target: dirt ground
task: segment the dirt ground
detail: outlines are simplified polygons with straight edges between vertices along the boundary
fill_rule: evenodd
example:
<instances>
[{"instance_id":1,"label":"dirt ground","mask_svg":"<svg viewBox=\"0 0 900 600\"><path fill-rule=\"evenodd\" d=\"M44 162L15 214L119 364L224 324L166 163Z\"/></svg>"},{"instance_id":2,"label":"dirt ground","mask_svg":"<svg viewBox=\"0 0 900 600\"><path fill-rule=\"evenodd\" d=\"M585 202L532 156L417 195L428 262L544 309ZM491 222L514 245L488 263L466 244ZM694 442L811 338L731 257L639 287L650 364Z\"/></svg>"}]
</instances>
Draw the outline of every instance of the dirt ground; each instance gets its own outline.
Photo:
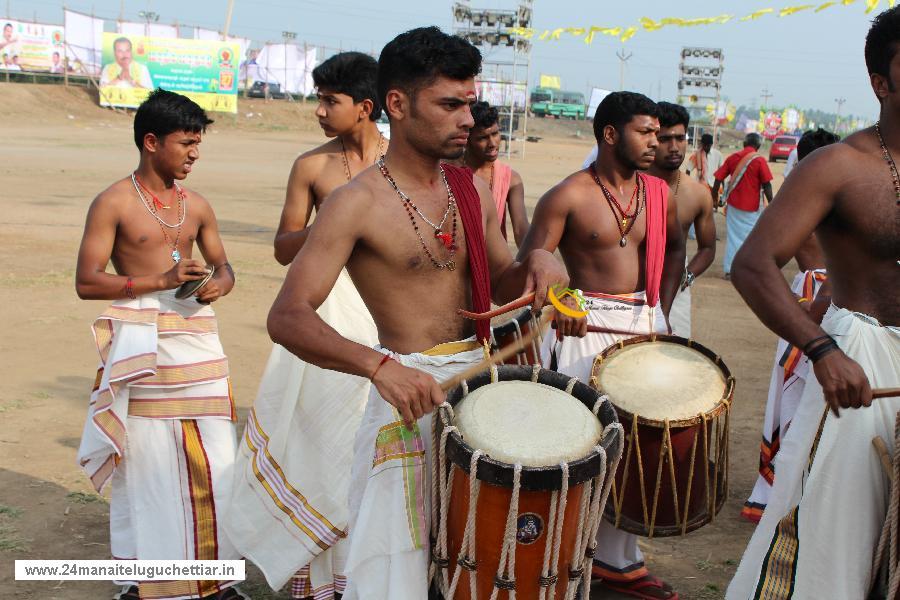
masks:
<instances>
[{"instance_id":1,"label":"dirt ground","mask_svg":"<svg viewBox=\"0 0 900 600\"><path fill-rule=\"evenodd\" d=\"M5 307L0 332L0 467L0 598L19 600L109 598L114 588L107 582L14 582L13 559L108 558L107 500L95 494L75 461L97 359L90 332L91 320L105 308L105 302L78 300L73 289L75 259L86 210L95 194L136 166L130 116L97 108L83 90L0 83L0 196L0 306ZM280 211L288 170L295 155L323 141L307 104L242 102L239 116L223 115L202 142L202 159L187 183L212 201L238 284L231 295L216 304L222 341L230 359L235 393L243 420L252 402L270 347L264 319L286 271L273 260L271 242ZM730 284L722 279L724 224L717 215L722 237L714 266L694 284L694 338L720 353L738 380L731 424L731 486L729 499L714 523L683 538L641 541L649 567L688 599L721 598L754 526L737 517L756 477L757 452L775 340L750 312ZM542 124L540 142L527 145L527 158L513 158L512 165L524 176L529 210L545 190L580 165L590 146L590 127L554 127ZM271 592L253 567L244 588L254 599L287 598L285 592ZM611 594L595 593L594 598L619 598Z\"/></svg>"}]
</instances>

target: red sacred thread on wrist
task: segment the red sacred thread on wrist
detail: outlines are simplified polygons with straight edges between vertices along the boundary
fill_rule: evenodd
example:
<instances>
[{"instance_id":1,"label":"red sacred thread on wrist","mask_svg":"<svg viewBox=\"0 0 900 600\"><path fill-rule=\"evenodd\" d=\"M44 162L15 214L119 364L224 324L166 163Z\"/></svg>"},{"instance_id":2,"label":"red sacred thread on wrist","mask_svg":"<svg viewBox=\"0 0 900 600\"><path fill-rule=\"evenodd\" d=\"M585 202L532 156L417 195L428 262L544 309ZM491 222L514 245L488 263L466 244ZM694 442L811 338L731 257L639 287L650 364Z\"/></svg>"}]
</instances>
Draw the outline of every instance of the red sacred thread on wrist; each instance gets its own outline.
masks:
<instances>
[{"instance_id":1,"label":"red sacred thread on wrist","mask_svg":"<svg viewBox=\"0 0 900 600\"><path fill-rule=\"evenodd\" d=\"M133 279L132 277L128 277L125 286L124 290L126 298L134 299L136 298L134 290Z\"/></svg>"},{"instance_id":2,"label":"red sacred thread on wrist","mask_svg":"<svg viewBox=\"0 0 900 600\"><path fill-rule=\"evenodd\" d=\"M369 376L370 381L374 382L374 378L383 365L390 360L393 360L391 356L386 354L382 359L370 377Z\"/></svg>"}]
</instances>

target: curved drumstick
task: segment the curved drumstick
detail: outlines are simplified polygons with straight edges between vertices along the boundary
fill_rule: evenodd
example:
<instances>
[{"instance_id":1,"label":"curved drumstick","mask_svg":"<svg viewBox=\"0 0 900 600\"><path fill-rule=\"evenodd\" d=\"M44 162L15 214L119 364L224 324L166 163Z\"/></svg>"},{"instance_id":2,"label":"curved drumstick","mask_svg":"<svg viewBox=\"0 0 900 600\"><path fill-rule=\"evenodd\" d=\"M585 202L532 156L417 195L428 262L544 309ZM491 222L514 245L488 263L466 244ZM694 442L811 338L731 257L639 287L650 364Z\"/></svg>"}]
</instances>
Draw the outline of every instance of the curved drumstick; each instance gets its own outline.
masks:
<instances>
[{"instance_id":1,"label":"curved drumstick","mask_svg":"<svg viewBox=\"0 0 900 600\"><path fill-rule=\"evenodd\" d=\"M462 309L457 309L457 314L467 319L474 320L482 320L491 319L498 316L516 309L521 308L533 303L535 295L533 292L522 297L507 304L490 311L482 313L476 313Z\"/></svg>"},{"instance_id":2,"label":"curved drumstick","mask_svg":"<svg viewBox=\"0 0 900 600\"><path fill-rule=\"evenodd\" d=\"M529 344L543 332L553 315L554 310L552 306L547 306L542 311L540 319L535 327L527 334L513 343L475 365L440 384L441 389L445 392L452 390L462 382L506 360L527 348Z\"/></svg>"},{"instance_id":3,"label":"curved drumstick","mask_svg":"<svg viewBox=\"0 0 900 600\"><path fill-rule=\"evenodd\" d=\"M616 335L624 335L630 337L637 336L642 334L630 331L608 328L592 325L587 325L587 333L602 333ZM556 321L552 321L551 327L554 329L558 328Z\"/></svg>"},{"instance_id":4,"label":"curved drumstick","mask_svg":"<svg viewBox=\"0 0 900 600\"><path fill-rule=\"evenodd\" d=\"M900 388L878 388L872 389L872 395L873 399L892 397L896 397L900 396Z\"/></svg>"}]
</instances>

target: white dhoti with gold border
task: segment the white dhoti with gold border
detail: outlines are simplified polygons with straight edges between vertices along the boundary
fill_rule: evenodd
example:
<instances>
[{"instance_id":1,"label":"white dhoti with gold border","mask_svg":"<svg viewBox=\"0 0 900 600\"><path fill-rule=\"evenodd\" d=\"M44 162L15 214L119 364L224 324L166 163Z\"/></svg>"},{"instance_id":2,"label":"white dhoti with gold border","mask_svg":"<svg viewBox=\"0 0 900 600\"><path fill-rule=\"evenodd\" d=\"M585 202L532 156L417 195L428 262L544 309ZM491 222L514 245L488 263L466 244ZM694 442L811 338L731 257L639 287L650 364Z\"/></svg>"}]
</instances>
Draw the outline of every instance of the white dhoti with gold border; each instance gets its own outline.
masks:
<instances>
[{"instance_id":1,"label":"white dhoti with gold border","mask_svg":"<svg viewBox=\"0 0 900 600\"><path fill-rule=\"evenodd\" d=\"M900 398L876 399L869 408L842 410L838 418L827 410L821 385L810 376L789 430L781 440L783 459L778 461L778 470L768 503L727 592L727 600L807 598L865 599L870 591L874 553L887 511L890 486L871 441L879 435L894 454L895 424ZM870 317L832 306L822 322L822 328L834 338L844 352L864 369L872 388L900 387L900 327L884 327Z\"/></svg>"},{"instance_id":2,"label":"white dhoti with gold border","mask_svg":"<svg viewBox=\"0 0 900 600\"><path fill-rule=\"evenodd\" d=\"M217 322L211 307L198 304L194 298L176 300L172 290L114 302L92 325L101 361L77 458L98 491L111 480L110 533L112 556L121 559L222 560L240 558L222 527L221 516L230 498L235 447L233 402L230 391L228 362L218 338ZM200 598L220 591L235 583L223 581L154 581L140 583L141 598L159 599Z\"/></svg>"},{"instance_id":3,"label":"white dhoti with gold border","mask_svg":"<svg viewBox=\"0 0 900 600\"><path fill-rule=\"evenodd\" d=\"M412 431L407 430L394 407L385 401L373 385L356 441L350 502L352 518L350 529L350 552L347 564L348 585L344 600L390 599L395 600L425 600L428 594L430 503L431 438L432 414L421 417ZM390 354L404 365L424 371L441 382L463 371L484 358L484 351L473 342L459 342L441 345L424 353L398 355L378 346L376 350Z\"/></svg>"}]
</instances>

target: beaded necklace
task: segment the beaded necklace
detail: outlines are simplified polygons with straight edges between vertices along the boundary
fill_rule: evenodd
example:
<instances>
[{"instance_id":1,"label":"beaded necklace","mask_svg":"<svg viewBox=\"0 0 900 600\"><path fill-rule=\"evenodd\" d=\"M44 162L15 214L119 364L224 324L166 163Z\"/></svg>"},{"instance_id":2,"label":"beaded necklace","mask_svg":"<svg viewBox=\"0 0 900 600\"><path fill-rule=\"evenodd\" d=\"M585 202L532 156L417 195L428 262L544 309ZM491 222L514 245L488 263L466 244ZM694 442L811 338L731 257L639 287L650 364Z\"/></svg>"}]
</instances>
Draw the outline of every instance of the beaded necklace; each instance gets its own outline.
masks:
<instances>
[{"instance_id":1,"label":"beaded necklace","mask_svg":"<svg viewBox=\"0 0 900 600\"><path fill-rule=\"evenodd\" d=\"M897 205L900 206L900 175L893 159L882 136L880 128L880 122L876 122L875 127L875 131L881 147L883 157L890 170L897 200L896 201Z\"/></svg>"},{"instance_id":2,"label":"beaded necklace","mask_svg":"<svg viewBox=\"0 0 900 600\"><path fill-rule=\"evenodd\" d=\"M341 145L341 154L346 177L348 182L352 180L352 176L343 139L339 137ZM383 144L385 139L382 133L378 132L380 137L378 147L376 154L376 159L383 156Z\"/></svg>"},{"instance_id":3,"label":"beaded necklace","mask_svg":"<svg viewBox=\"0 0 900 600\"><path fill-rule=\"evenodd\" d=\"M436 224L432 223L420 210L405 193L401 191L389 172L384 162L384 157L380 157L376 162L383 176L397 193L402 200L416 234L425 253L431 261L435 268L441 270L445 268L453 272L456 266L454 257L458 247L456 243L457 231L457 209L456 200L448 183L442 167L440 167L441 177L448 194L448 204L440 223ZM438 260L433 254L422 236L415 218L414 212L434 230L434 237L440 240L448 251L450 259L443 262ZM452 219L451 233L443 233L443 227L449 215Z\"/></svg>"},{"instance_id":4,"label":"beaded necklace","mask_svg":"<svg viewBox=\"0 0 900 600\"><path fill-rule=\"evenodd\" d=\"M638 173L635 187L627 208L623 209L618 201L606 187L599 178L594 167L596 163L593 163L587 168L596 184L600 187L607 202L616 219L616 223L620 233L620 240L619 245L624 248L627 244L627 235L633 227L646 202L646 192L642 177ZM629 213L636 197L637 203L632 214Z\"/></svg>"},{"instance_id":5,"label":"beaded necklace","mask_svg":"<svg viewBox=\"0 0 900 600\"><path fill-rule=\"evenodd\" d=\"M184 201L185 195L179 186L175 184L176 195L178 203L178 211L181 215L180 220L175 224L170 224L163 220L159 215L154 204L147 200L142 191L143 186L139 184L135 174L132 172L132 183L141 201L145 208L156 220L162 232L165 242L171 249L170 256L175 263L181 262L181 254L177 247L182 229L186 216L187 207ZM174 241L171 240L165 228L178 228Z\"/></svg>"}]
</instances>

